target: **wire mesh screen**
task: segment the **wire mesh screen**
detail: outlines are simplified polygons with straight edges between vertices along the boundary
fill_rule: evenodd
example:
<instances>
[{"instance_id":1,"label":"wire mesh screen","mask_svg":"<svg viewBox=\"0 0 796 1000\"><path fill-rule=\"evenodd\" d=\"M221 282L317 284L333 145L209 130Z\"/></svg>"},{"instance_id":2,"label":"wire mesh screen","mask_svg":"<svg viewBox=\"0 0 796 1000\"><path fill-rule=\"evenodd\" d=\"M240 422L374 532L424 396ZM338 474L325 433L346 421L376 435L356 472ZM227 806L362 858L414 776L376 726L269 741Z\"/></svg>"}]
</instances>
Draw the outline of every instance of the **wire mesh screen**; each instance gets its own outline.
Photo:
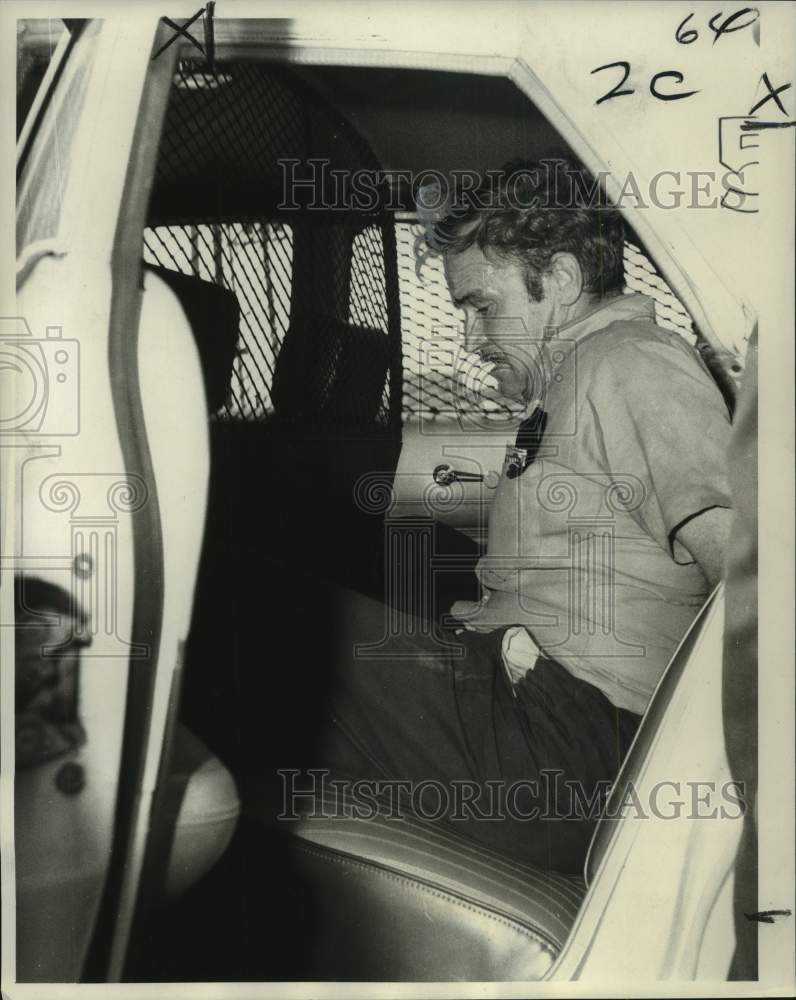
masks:
<instances>
[{"instance_id":1,"label":"wire mesh screen","mask_svg":"<svg viewBox=\"0 0 796 1000\"><path fill-rule=\"evenodd\" d=\"M461 411L461 401L454 398L452 386L453 367L445 362L454 356L463 342L464 313L453 305L448 290L440 256L429 256L424 260L419 276L416 270L415 227L410 223L399 223L396 228L398 255L398 275L402 331L403 373L402 414L404 421L419 417L454 416Z\"/></svg>"},{"instance_id":2,"label":"wire mesh screen","mask_svg":"<svg viewBox=\"0 0 796 1000\"><path fill-rule=\"evenodd\" d=\"M455 415L479 403L453 394L453 362L463 342L463 314L450 302L440 258L429 257L417 277L413 221L338 211L314 212L305 201L286 210L285 163L308 165L322 157L338 174L379 166L368 147L321 98L282 67L253 63L219 63L212 73L198 63L182 62L175 77L162 138L144 252L145 260L221 285L236 294L241 314L238 348L226 403L215 415L222 419L262 420L274 413L287 419L395 429L401 419ZM694 342L696 338L689 315L640 248L629 243L625 247L626 292L641 291L654 299L657 322ZM499 410L482 416L505 419Z\"/></svg>"},{"instance_id":3,"label":"wire mesh screen","mask_svg":"<svg viewBox=\"0 0 796 1000\"><path fill-rule=\"evenodd\" d=\"M379 331L387 338L388 332L388 305L384 242L381 229L376 226L371 226L356 235L353 241L348 315L349 323ZM389 420L390 408L390 374L388 370L385 376L381 392L381 399L376 422L386 427Z\"/></svg>"},{"instance_id":4,"label":"wire mesh screen","mask_svg":"<svg viewBox=\"0 0 796 1000\"><path fill-rule=\"evenodd\" d=\"M659 273L651 261L633 244L626 242L624 254L625 293L640 292L653 299L655 306L655 321L660 326L681 334L693 346L696 342L697 338L693 322L688 312Z\"/></svg>"},{"instance_id":5,"label":"wire mesh screen","mask_svg":"<svg viewBox=\"0 0 796 1000\"><path fill-rule=\"evenodd\" d=\"M185 209L195 212L195 194L212 184L218 209L223 213L248 207L251 214L257 214L255 205L279 200L277 191L281 175L277 165L280 159L303 156L306 145L307 113L305 95L284 75L257 64L219 64L212 73L200 63L187 60L180 63L174 79L159 156L157 186L169 199L155 205L156 214L178 215Z\"/></svg>"},{"instance_id":6,"label":"wire mesh screen","mask_svg":"<svg viewBox=\"0 0 796 1000\"><path fill-rule=\"evenodd\" d=\"M468 405L459 394L453 393L451 360L462 347L464 335L464 313L453 305L447 288L441 257L431 255L425 258L419 276L416 272L415 238L416 228L412 221L397 224L398 268L404 362L403 421L421 417L425 420L461 415ZM646 256L634 245L625 243L625 293L640 292L654 299L656 323L679 333L693 345L696 337L691 317ZM505 413L479 413L481 418L503 420Z\"/></svg>"},{"instance_id":7,"label":"wire mesh screen","mask_svg":"<svg viewBox=\"0 0 796 1000\"><path fill-rule=\"evenodd\" d=\"M177 68L164 126L144 248L144 261L215 283L235 293L240 309L239 341L226 404L214 415L219 419L262 420L275 413L289 422L313 418L341 425L391 427L400 420L397 406L389 402L401 375L396 275L389 276L385 246L390 246L392 217L308 206L307 173L317 161L342 174L379 167L369 148L314 91L283 67L252 63L218 63L214 73L189 60ZM295 197L287 182L292 170L300 182Z\"/></svg>"},{"instance_id":8,"label":"wire mesh screen","mask_svg":"<svg viewBox=\"0 0 796 1000\"><path fill-rule=\"evenodd\" d=\"M144 236L144 259L148 263L162 266L218 284L235 293L240 309L239 347L235 358L227 401L217 414L219 418L259 419L273 411L271 391L276 359L288 328L290 311L293 245L292 227L278 223L233 223L221 225L158 226L146 230Z\"/></svg>"}]
</instances>

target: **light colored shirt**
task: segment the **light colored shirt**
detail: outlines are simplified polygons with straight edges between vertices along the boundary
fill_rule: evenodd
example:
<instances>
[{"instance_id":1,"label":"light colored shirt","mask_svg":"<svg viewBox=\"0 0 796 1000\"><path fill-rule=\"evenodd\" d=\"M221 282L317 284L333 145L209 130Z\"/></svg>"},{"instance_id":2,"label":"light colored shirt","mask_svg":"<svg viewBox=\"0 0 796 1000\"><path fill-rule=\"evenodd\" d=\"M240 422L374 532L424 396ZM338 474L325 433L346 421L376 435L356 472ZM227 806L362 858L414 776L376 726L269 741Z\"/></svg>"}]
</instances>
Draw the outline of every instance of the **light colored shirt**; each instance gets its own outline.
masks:
<instances>
[{"instance_id":1,"label":"light colored shirt","mask_svg":"<svg viewBox=\"0 0 796 1000\"><path fill-rule=\"evenodd\" d=\"M659 678L709 592L704 574L674 534L685 521L710 507L731 507L724 462L731 424L724 400L695 349L676 333L655 326L652 300L636 293L612 298L561 331L544 346L547 388L542 403L549 419L536 460L515 478L502 475L490 513L488 547L476 570L484 589L481 604L453 609L472 628L485 631L508 625L523 625L541 650L581 678L600 688L614 705L642 714Z\"/></svg>"}]
</instances>

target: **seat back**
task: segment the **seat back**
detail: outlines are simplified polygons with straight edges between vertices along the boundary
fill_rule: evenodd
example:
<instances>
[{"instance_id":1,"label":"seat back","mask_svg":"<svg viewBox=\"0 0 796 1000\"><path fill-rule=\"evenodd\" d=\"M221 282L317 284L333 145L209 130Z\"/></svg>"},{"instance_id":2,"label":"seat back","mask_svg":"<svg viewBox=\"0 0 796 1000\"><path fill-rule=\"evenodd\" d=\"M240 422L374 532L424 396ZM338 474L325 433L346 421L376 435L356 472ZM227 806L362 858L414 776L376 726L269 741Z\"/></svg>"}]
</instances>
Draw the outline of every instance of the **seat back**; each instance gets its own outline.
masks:
<instances>
[{"instance_id":1,"label":"seat back","mask_svg":"<svg viewBox=\"0 0 796 1000\"><path fill-rule=\"evenodd\" d=\"M568 942L548 978L623 982L728 978L735 941L733 914L732 873L747 807L744 790L735 783L727 758L722 725L722 661L724 622L723 588L716 590L682 642L659 685L615 785L592 842L587 868L589 888ZM632 928L633 948L627 948L628 929Z\"/></svg>"},{"instance_id":2,"label":"seat back","mask_svg":"<svg viewBox=\"0 0 796 1000\"><path fill-rule=\"evenodd\" d=\"M275 414L280 423L296 427L310 427L334 432L342 430L366 430L374 426L380 408L389 365L389 338L382 330L348 323L334 317L315 312L302 312L299 320L291 325L275 365L272 393Z\"/></svg>"},{"instance_id":3,"label":"seat back","mask_svg":"<svg viewBox=\"0 0 796 1000\"><path fill-rule=\"evenodd\" d=\"M229 390L233 365L238 346L240 309L235 294L216 284L161 266L145 265L145 270L157 275L176 295L190 325L198 351L209 412L214 413L225 404Z\"/></svg>"},{"instance_id":4,"label":"seat back","mask_svg":"<svg viewBox=\"0 0 796 1000\"><path fill-rule=\"evenodd\" d=\"M590 884L608 849L616 824L608 818L616 814L621 805L622 798L629 784L637 786L642 775L644 767L660 735L667 716L671 715L673 695L687 668L708 624L716 616L714 604L719 599L719 588L716 588L705 603L688 632L681 642L655 690L632 744L609 795L604 812L595 830L587 856L585 868L586 883Z\"/></svg>"},{"instance_id":5,"label":"seat back","mask_svg":"<svg viewBox=\"0 0 796 1000\"><path fill-rule=\"evenodd\" d=\"M151 810L134 926L139 931L149 906L159 903L164 892L178 893L201 876L224 851L237 819L238 806L233 780L219 761L176 722L183 671L192 668L183 653L191 627L204 538L206 504L210 473L207 420L209 398L220 406L228 385L237 334L237 306L231 294L199 279L148 268L145 272L139 336L140 385L162 527L162 559L165 582L160 656L173 665L172 694L162 731L156 782L151 795Z\"/></svg>"}]
</instances>

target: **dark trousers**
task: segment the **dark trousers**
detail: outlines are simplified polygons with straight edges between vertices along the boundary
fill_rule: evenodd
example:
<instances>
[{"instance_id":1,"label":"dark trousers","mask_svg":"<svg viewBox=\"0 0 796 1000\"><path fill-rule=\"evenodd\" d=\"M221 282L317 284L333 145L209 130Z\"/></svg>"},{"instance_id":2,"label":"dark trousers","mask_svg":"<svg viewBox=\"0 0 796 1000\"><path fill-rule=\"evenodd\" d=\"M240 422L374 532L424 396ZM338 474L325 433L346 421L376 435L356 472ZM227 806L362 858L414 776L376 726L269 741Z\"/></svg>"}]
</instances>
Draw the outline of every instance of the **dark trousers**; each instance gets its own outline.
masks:
<instances>
[{"instance_id":1,"label":"dark trousers","mask_svg":"<svg viewBox=\"0 0 796 1000\"><path fill-rule=\"evenodd\" d=\"M399 793L404 807L444 823L482 844L543 867L564 872L581 872L601 804L638 727L639 717L612 705L596 687L577 679L557 662L543 659L512 689L501 661L502 630L486 634L440 630L429 636L430 625L389 611L375 601L347 592L341 611L346 626L338 634L339 647L325 705L319 707L312 765L330 770L332 778L369 781L368 793L387 791L392 802Z\"/></svg>"}]
</instances>

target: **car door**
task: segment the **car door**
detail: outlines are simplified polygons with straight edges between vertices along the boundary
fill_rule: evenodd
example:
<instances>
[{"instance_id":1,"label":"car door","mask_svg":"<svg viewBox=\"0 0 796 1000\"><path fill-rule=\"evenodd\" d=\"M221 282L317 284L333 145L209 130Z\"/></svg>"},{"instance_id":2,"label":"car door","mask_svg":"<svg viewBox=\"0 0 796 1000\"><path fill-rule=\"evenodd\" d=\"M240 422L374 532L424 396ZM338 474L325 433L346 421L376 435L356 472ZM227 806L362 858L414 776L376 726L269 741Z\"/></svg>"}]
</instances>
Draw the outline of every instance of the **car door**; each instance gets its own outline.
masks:
<instances>
[{"instance_id":1,"label":"car door","mask_svg":"<svg viewBox=\"0 0 796 1000\"><path fill-rule=\"evenodd\" d=\"M149 842L150 815L173 718L181 646L187 632L203 520L207 449L202 418L194 441L181 418L204 408L199 371L183 315L166 291L141 288L140 237L152 170L152 158L170 81L173 53L152 63L153 44L168 32L154 19L74 22L58 49L21 134L18 150L17 314L4 331L10 410L3 415L4 509L17 512L4 520L4 594L15 593L18 701L15 799L16 951L5 954L20 981L65 981L119 977ZM57 680L64 693L56 706L19 682L37 671ZM164 413L162 371L181 369L169 390L176 410ZM163 329L175 331L164 344Z\"/></svg>"}]
</instances>

